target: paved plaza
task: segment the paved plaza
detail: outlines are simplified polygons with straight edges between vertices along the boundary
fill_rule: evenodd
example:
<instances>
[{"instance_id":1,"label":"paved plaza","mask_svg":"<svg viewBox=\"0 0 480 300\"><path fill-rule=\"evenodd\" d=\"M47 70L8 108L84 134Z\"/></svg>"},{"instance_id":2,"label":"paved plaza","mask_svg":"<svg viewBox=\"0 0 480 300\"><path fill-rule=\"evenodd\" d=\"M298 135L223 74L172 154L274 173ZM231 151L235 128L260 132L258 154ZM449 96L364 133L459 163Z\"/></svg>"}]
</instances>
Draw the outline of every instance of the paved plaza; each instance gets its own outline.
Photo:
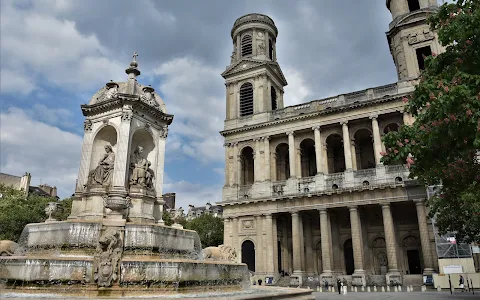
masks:
<instances>
[{"instance_id":1,"label":"paved plaza","mask_svg":"<svg viewBox=\"0 0 480 300\"><path fill-rule=\"evenodd\" d=\"M363 292L349 292L345 295L339 295L337 291L337 293L326 293L314 292L315 299L319 300L330 299L349 299L356 300L354 299L397 300L407 299L412 300L427 300L433 299L437 300L450 299L456 299L460 300L465 299L480 299L480 291L476 292L474 296L471 292L467 293L457 292L452 295L448 292L438 292L432 291L430 292L396 292L398 293L390 292L382 292L371 293Z\"/></svg>"}]
</instances>

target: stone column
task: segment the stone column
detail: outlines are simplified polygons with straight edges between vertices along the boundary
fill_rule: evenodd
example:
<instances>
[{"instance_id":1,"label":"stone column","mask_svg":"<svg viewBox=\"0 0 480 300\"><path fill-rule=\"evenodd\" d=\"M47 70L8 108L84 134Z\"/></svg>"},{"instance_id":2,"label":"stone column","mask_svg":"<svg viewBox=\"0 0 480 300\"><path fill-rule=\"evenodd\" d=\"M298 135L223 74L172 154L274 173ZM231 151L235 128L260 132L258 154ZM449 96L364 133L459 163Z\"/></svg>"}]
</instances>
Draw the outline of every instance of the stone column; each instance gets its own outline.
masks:
<instances>
[{"instance_id":1,"label":"stone column","mask_svg":"<svg viewBox=\"0 0 480 300\"><path fill-rule=\"evenodd\" d=\"M347 126L348 121L344 121L340 124L342 124L343 140L344 144L344 152L346 169L348 170L352 170L352 162L351 149L349 133L348 124Z\"/></svg>"},{"instance_id":2,"label":"stone column","mask_svg":"<svg viewBox=\"0 0 480 300\"><path fill-rule=\"evenodd\" d=\"M320 174L325 172L323 166L323 151L322 147L321 140L320 126L315 126L311 128L314 130L314 136L315 150L316 160L317 174Z\"/></svg>"},{"instance_id":3,"label":"stone column","mask_svg":"<svg viewBox=\"0 0 480 300\"><path fill-rule=\"evenodd\" d=\"M271 162L271 168L272 166L271 174L273 174L272 181L278 181L277 171L277 167L276 163L277 159L277 155L275 151L271 157L272 161Z\"/></svg>"},{"instance_id":4,"label":"stone column","mask_svg":"<svg viewBox=\"0 0 480 300\"><path fill-rule=\"evenodd\" d=\"M312 236L312 224L311 219L307 219L305 223L305 259L306 271L308 275L313 275L315 271L314 266L314 261L312 261L314 258L313 252L313 248L312 243L313 245Z\"/></svg>"},{"instance_id":5,"label":"stone column","mask_svg":"<svg viewBox=\"0 0 480 300\"><path fill-rule=\"evenodd\" d=\"M92 121L86 120L84 124L84 135L82 147L80 165L77 185L76 186L76 192L83 192L85 183L87 183L90 170L91 159L92 151L92 147L94 136L92 132Z\"/></svg>"},{"instance_id":6,"label":"stone column","mask_svg":"<svg viewBox=\"0 0 480 300\"><path fill-rule=\"evenodd\" d=\"M303 245L301 242L301 232L300 228L301 224L301 217L300 217L298 212L293 212L291 213L292 219L292 236L293 264L293 270L295 274L300 274L302 273L301 264L301 251L303 251Z\"/></svg>"},{"instance_id":7,"label":"stone column","mask_svg":"<svg viewBox=\"0 0 480 300\"><path fill-rule=\"evenodd\" d=\"M262 169L260 155L260 138L256 138L255 140L254 138L255 144L255 150L253 155L254 159L254 182L258 182L261 181L262 176L261 174L261 170L263 171Z\"/></svg>"},{"instance_id":8,"label":"stone column","mask_svg":"<svg viewBox=\"0 0 480 300\"><path fill-rule=\"evenodd\" d=\"M301 247L300 248L301 264L301 268L302 272L304 272L306 268L305 265L305 246L304 227L303 218L300 214L299 216L299 227L300 239L300 243Z\"/></svg>"},{"instance_id":9,"label":"stone column","mask_svg":"<svg viewBox=\"0 0 480 300\"><path fill-rule=\"evenodd\" d=\"M232 217L232 247L237 251L235 252L240 254L237 257L237 262L241 262L241 248L239 244L238 235L238 226L239 222L238 221L238 217L234 217L233 219Z\"/></svg>"},{"instance_id":10,"label":"stone column","mask_svg":"<svg viewBox=\"0 0 480 300\"><path fill-rule=\"evenodd\" d=\"M358 210L356 206L349 207L350 215L351 230L352 238L352 242L354 258L354 265L355 267L354 274L364 274L363 264L362 245L362 235L360 227L360 222L358 214Z\"/></svg>"},{"instance_id":11,"label":"stone column","mask_svg":"<svg viewBox=\"0 0 480 300\"><path fill-rule=\"evenodd\" d=\"M380 152L382 152L382 145L380 131L378 123L377 116L373 116L371 117L370 117L372 121L372 129L373 133L374 145L375 157L376 165L382 164L380 161L381 157Z\"/></svg>"},{"instance_id":12,"label":"stone column","mask_svg":"<svg viewBox=\"0 0 480 300\"><path fill-rule=\"evenodd\" d=\"M382 213L384 226L385 238L387 254L388 264L388 273L398 273L397 255L396 250L396 242L394 229L392 216L389 203L385 203L381 205L382 209Z\"/></svg>"},{"instance_id":13,"label":"stone column","mask_svg":"<svg viewBox=\"0 0 480 300\"><path fill-rule=\"evenodd\" d=\"M254 28L253 27L252 34L252 56L256 56L258 54L257 51L256 33L256 29Z\"/></svg>"},{"instance_id":14,"label":"stone column","mask_svg":"<svg viewBox=\"0 0 480 300\"><path fill-rule=\"evenodd\" d=\"M115 154L115 165L113 175L113 183L112 185L115 190L125 191L126 185L127 176L128 176L127 168L129 149L128 150L129 144L130 126L133 114L131 106L125 105L122 112L121 123L119 127L117 146L117 151Z\"/></svg>"},{"instance_id":15,"label":"stone column","mask_svg":"<svg viewBox=\"0 0 480 300\"><path fill-rule=\"evenodd\" d=\"M232 223L229 218L225 218L224 221L224 244L229 246L233 247L232 243L230 237L231 239L231 229Z\"/></svg>"},{"instance_id":16,"label":"stone column","mask_svg":"<svg viewBox=\"0 0 480 300\"><path fill-rule=\"evenodd\" d=\"M263 256L263 240L262 242L263 234L262 230L263 232L262 216L260 215L256 215L255 217L256 239L255 249L255 253L256 259L255 257L256 267L256 272L261 273L259 272L264 272L265 270L264 266L265 260Z\"/></svg>"},{"instance_id":17,"label":"stone column","mask_svg":"<svg viewBox=\"0 0 480 300\"><path fill-rule=\"evenodd\" d=\"M424 265L424 269L423 273L428 275L433 274L434 270L433 267L433 263L430 244L429 234L427 224L427 218L425 210L425 205L423 201L416 201L416 206L419 230L421 242L422 250Z\"/></svg>"},{"instance_id":18,"label":"stone column","mask_svg":"<svg viewBox=\"0 0 480 300\"><path fill-rule=\"evenodd\" d=\"M299 146L296 150L296 158L295 162L296 168L296 176L297 178L301 178L302 176L301 159L302 151L300 147Z\"/></svg>"},{"instance_id":19,"label":"stone column","mask_svg":"<svg viewBox=\"0 0 480 300\"><path fill-rule=\"evenodd\" d=\"M230 156L230 143L226 143L224 144L225 152L225 165L224 182L225 186L228 186L230 182L230 176L231 176L229 172L231 170L229 166L230 166L230 162L231 163L229 158Z\"/></svg>"},{"instance_id":20,"label":"stone column","mask_svg":"<svg viewBox=\"0 0 480 300\"><path fill-rule=\"evenodd\" d=\"M289 151L289 162L290 174L290 178L295 178L296 176L296 152L294 136L294 132L293 131L287 133L288 137Z\"/></svg>"},{"instance_id":21,"label":"stone column","mask_svg":"<svg viewBox=\"0 0 480 300\"><path fill-rule=\"evenodd\" d=\"M278 247L277 220L276 218L272 218L272 231L273 253L273 260L274 270L274 274L276 274L279 272L278 259Z\"/></svg>"},{"instance_id":22,"label":"stone column","mask_svg":"<svg viewBox=\"0 0 480 300\"><path fill-rule=\"evenodd\" d=\"M272 215L267 213L266 218L266 223L265 227L266 235L266 243L265 247L266 253L266 270L265 270L268 275L273 275L274 269L274 263L273 258L274 254L273 237L273 226Z\"/></svg>"},{"instance_id":23,"label":"stone column","mask_svg":"<svg viewBox=\"0 0 480 300\"><path fill-rule=\"evenodd\" d=\"M325 174L327 174L329 173L328 160L328 154L327 145L326 143L322 143L322 158L323 156L322 163L323 169Z\"/></svg>"},{"instance_id":24,"label":"stone column","mask_svg":"<svg viewBox=\"0 0 480 300\"><path fill-rule=\"evenodd\" d=\"M237 58L237 62L241 57L241 41L240 34L238 34L237 37L237 41L236 46L237 46L236 50L237 50L236 54Z\"/></svg>"},{"instance_id":25,"label":"stone column","mask_svg":"<svg viewBox=\"0 0 480 300\"><path fill-rule=\"evenodd\" d=\"M322 263L322 276L327 276L327 277L332 275L331 261L330 252L330 234L327 210L324 208L319 210L320 216L320 221L321 241Z\"/></svg>"},{"instance_id":26,"label":"stone column","mask_svg":"<svg viewBox=\"0 0 480 300\"><path fill-rule=\"evenodd\" d=\"M270 166L271 166L270 148L269 141L270 137L268 136L266 136L262 139L264 139L264 161L265 173L264 180L269 181L271 180L271 170Z\"/></svg>"},{"instance_id":27,"label":"stone column","mask_svg":"<svg viewBox=\"0 0 480 300\"><path fill-rule=\"evenodd\" d=\"M236 142L234 143L233 144L233 159L232 163L233 163L232 181L232 185L238 185L240 184L240 180L239 175L240 173L239 168L240 164L239 162L238 143Z\"/></svg>"},{"instance_id":28,"label":"stone column","mask_svg":"<svg viewBox=\"0 0 480 300\"><path fill-rule=\"evenodd\" d=\"M352 165L352 169L355 170L359 169L357 159L356 147L355 143L355 139L351 139L351 147ZM361 165L360 168L361 170Z\"/></svg>"}]
</instances>

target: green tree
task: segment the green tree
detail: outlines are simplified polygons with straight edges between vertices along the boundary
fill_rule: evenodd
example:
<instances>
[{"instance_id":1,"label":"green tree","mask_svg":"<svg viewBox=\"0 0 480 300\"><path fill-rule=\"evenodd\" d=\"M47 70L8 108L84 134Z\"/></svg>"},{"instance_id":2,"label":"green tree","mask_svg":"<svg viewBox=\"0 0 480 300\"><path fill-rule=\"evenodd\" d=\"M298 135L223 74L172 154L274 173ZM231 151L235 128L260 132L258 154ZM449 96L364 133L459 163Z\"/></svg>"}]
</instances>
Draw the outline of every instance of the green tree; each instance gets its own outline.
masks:
<instances>
[{"instance_id":1,"label":"green tree","mask_svg":"<svg viewBox=\"0 0 480 300\"><path fill-rule=\"evenodd\" d=\"M67 220L68 217L71 213L72 204L73 200L73 197L69 197L71 198L66 198L58 202L58 211L54 216L57 220L62 221Z\"/></svg>"},{"instance_id":2,"label":"green tree","mask_svg":"<svg viewBox=\"0 0 480 300\"><path fill-rule=\"evenodd\" d=\"M162 220L163 218L164 223L166 226L170 226L174 223L173 220L172 216L171 215L168 211L163 211Z\"/></svg>"},{"instance_id":3,"label":"green tree","mask_svg":"<svg viewBox=\"0 0 480 300\"><path fill-rule=\"evenodd\" d=\"M437 195L429 199L430 217L436 216L436 223L442 233L449 231L456 233L457 239L467 242L480 240L480 160L479 156L480 142L480 2L476 0L458 0L455 4L443 4L436 13L428 18L431 29L437 32L441 44L446 47L446 51L438 55L434 53L426 59L426 66L412 96L403 98L406 105L405 110L417 118L412 126L402 126L398 132L392 132L383 137L387 151L383 155L383 162L387 164L398 162L406 163L412 177L427 185L443 185Z\"/></svg>"},{"instance_id":4,"label":"green tree","mask_svg":"<svg viewBox=\"0 0 480 300\"><path fill-rule=\"evenodd\" d=\"M47 217L44 211L49 202L57 202L56 198L50 197L44 197L31 193L26 197L24 192L4 185L0 185L0 193L2 194L2 198L0 198L0 240L7 240L18 241L25 226L30 223L44 222Z\"/></svg>"},{"instance_id":5,"label":"green tree","mask_svg":"<svg viewBox=\"0 0 480 300\"><path fill-rule=\"evenodd\" d=\"M202 214L202 215L192 220L187 222L185 226L186 229L195 230L199 234L202 245L203 248L213 246L217 246L223 244L224 225L222 219L214 216L210 214Z\"/></svg>"}]
</instances>

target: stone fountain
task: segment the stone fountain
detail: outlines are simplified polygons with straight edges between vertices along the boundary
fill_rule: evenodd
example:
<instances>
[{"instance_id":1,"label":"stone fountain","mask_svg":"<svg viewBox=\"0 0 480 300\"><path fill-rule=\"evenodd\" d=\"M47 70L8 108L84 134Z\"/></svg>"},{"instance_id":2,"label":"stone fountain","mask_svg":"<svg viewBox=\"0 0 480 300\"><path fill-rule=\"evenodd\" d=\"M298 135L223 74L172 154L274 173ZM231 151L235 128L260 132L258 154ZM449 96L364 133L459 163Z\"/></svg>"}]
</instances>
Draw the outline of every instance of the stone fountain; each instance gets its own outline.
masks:
<instances>
[{"instance_id":1,"label":"stone fountain","mask_svg":"<svg viewBox=\"0 0 480 300\"><path fill-rule=\"evenodd\" d=\"M165 143L173 116L167 113L165 104L152 87L139 84L136 77L140 75L135 53L133 59L126 71L129 79L125 82L109 82L93 96L89 103L81 106L85 118L81 162L71 213L67 221L57 221L51 217L57 206L52 202L45 210L49 218L45 223L29 224L25 227L14 255L0 257L0 294L22 297L27 293L82 297L105 297L158 295L176 297L181 293L184 299L191 297L242 299L284 298L311 299L311 291L296 289L286 289L250 288L250 275L246 265L232 261L204 260L199 236L195 231L187 230L179 226L173 227L165 226L162 219L163 205L162 193L165 149Z\"/></svg>"}]
</instances>

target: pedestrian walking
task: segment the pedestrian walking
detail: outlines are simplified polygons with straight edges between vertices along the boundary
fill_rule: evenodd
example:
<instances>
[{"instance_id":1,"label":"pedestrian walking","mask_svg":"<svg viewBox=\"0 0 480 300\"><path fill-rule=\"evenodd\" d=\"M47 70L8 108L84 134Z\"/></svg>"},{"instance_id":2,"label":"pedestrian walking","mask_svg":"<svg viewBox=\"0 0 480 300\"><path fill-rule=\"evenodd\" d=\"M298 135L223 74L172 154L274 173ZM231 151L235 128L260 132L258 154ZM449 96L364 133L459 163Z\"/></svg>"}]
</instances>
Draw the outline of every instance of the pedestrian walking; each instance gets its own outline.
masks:
<instances>
[{"instance_id":1,"label":"pedestrian walking","mask_svg":"<svg viewBox=\"0 0 480 300\"><path fill-rule=\"evenodd\" d=\"M464 279L462 275L460 275L459 284L459 286L462 290L463 293L465 290L464 283Z\"/></svg>"},{"instance_id":2,"label":"pedestrian walking","mask_svg":"<svg viewBox=\"0 0 480 300\"><path fill-rule=\"evenodd\" d=\"M337 283L338 293L341 294L341 290L342 284L341 280L338 278L337 279Z\"/></svg>"}]
</instances>

